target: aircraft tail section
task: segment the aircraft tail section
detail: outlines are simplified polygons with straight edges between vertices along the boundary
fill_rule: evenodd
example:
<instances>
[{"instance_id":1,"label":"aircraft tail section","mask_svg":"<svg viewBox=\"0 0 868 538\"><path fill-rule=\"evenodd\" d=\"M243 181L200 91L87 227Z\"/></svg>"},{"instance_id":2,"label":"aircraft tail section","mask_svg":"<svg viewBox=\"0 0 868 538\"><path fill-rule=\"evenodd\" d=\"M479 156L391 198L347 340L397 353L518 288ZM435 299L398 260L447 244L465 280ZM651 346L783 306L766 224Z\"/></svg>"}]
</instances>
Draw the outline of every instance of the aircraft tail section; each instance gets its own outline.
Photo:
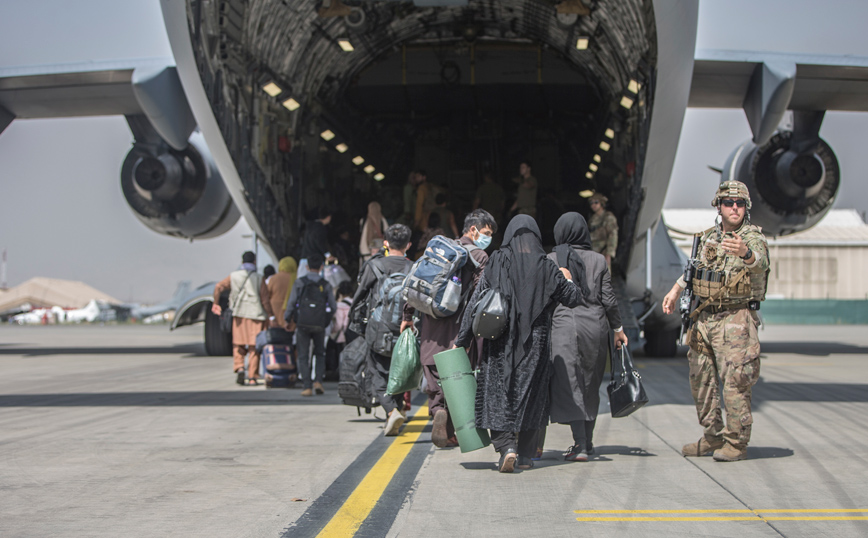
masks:
<instances>
[{"instance_id":1,"label":"aircraft tail section","mask_svg":"<svg viewBox=\"0 0 868 538\"><path fill-rule=\"evenodd\" d=\"M174 309L178 308L181 304L181 300L189 294L192 288L192 282L188 280L184 280L179 282L177 287L170 301Z\"/></svg>"}]
</instances>

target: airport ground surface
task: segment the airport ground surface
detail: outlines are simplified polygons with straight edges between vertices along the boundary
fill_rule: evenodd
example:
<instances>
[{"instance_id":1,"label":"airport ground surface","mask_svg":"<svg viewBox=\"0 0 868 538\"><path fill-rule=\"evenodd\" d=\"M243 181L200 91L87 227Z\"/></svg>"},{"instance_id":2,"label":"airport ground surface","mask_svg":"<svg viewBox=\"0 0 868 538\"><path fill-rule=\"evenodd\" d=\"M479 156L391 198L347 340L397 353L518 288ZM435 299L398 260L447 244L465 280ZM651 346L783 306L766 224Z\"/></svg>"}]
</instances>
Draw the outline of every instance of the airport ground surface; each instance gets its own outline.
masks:
<instances>
[{"instance_id":1,"label":"airport ground surface","mask_svg":"<svg viewBox=\"0 0 868 538\"><path fill-rule=\"evenodd\" d=\"M492 448L464 454L457 449L434 449L426 412L407 423L402 437L383 438L379 421L340 404L333 382L322 397L302 398L299 391L236 386L229 358L204 357L200 326L171 333L164 327L1 327L0 333L0 537L225 536L229 537L334 536L641 536L868 536L868 332L865 327L773 326L761 331L764 357L760 381L754 392L755 426L748 461L728 463L682 458L679 447L700 437L687 384L685 357L666 360L636 358L652 403L628 418L610 419L604 396L596 437L598 456L589 463L566 463L559 454L571 443L567 426L549 426L544 458L534 469L510 475L497 473ZM420 411L418 396L411 414Z\"/></svg>"}]
</instances>

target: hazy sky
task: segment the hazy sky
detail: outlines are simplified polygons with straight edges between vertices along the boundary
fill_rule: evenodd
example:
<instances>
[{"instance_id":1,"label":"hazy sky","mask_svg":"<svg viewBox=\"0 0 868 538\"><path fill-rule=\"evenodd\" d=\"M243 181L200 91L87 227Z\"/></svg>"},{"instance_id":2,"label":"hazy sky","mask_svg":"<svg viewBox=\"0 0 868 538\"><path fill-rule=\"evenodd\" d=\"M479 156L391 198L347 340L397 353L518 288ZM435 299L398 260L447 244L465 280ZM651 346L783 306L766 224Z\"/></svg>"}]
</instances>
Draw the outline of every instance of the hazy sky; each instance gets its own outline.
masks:
<instances>
[{"instance_id":1,"label":"hazy sky","mask_svg":"<svg viewBox=\"0 0 868 538\"><path fill-rule=\"evenodd\" d=\"M238 264L240 253L251 246L249 229L243 221L223 237L194 243L165 237L148 230L133 216L120 191L119 168L133 140L123 117L74 119L15 121L0 136L0 248L9 251L8 282L11 287L35 276L82 280L122 300L156 301L170 295L178 280L191 279L195 285L224 276ZM115 0L29 0L25 2L0 2L0 67L163 56L171 55L158 0L119 1ZM761 50L868 56L868 44L863 26L868 17L868 2L853 0L818 2L811 0L706 0L701 2L697 48ZM718 177L706 168L707 163L720 167L729 153L752 134L742 111L688 110L667 199L667 207L706 207ZM844 181L835 207L868 210L864 149L868 123L868 114L827 113L821 133L838 155Z\"/></svg>"}]
</instances>

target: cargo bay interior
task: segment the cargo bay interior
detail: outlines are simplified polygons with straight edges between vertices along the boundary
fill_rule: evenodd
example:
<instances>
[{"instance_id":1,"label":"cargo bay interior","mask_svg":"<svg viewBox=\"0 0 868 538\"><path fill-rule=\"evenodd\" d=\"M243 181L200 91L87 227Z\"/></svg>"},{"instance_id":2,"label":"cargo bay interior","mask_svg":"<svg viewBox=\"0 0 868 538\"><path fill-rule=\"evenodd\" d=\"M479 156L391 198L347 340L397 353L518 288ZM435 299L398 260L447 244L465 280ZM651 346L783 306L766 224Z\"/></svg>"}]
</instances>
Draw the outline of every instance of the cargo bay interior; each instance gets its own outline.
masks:
<instances>
[{"instance_id":1,"label":"cargo bay interior","mask_svg":"<svg viewBox=\"0 0 868 538\"><path fill-rule=\"evenodd\" d=\"M424 168L430 180L448 189L451 207L459 216L468 211L483 173L488 172L511 194L521 160L530 159L539 184L538 219L550 244L553 224L563 210L589 211L579 192L603 191L620 222L621 245L630 244L642 195L639 185L648 126L656 54L652 2L639 0L548 1L522 0L454 2L455 6L424 7L424 1L374 1L188 0L188 19L198 67L213 111L245 187L245 194L276 256L293 254L299 243L299 225L316 206L329 205L338 221L350 223L364 215L368 200L379 200L388 219L401 215L401 191L411 168Z\"/></svg>"}]
</instances>

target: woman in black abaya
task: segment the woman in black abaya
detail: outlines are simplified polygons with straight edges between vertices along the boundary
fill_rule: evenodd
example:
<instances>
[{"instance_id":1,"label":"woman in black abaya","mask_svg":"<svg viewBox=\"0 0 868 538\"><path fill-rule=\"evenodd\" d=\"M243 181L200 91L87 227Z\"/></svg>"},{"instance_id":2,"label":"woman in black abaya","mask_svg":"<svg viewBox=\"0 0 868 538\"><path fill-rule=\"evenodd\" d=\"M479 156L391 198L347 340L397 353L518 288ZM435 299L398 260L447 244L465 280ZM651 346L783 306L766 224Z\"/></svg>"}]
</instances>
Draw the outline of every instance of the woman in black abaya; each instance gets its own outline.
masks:
<instances>
[{"instance_id":1,"label":"woman in black abaya","mask_svg":"<svg viewBox=\"0 0 868 538\"><path fill-rule=\"evenodd\" d=\"M561 215L554 229L557 246L549 258L568 268L583 293L583 304L575 308L557 307L552 320L552 350L554 374L551 380L551 422L570 424L575 442L564 455L567 461L587 461L589 454L593 454L592 438L600 400L599 393L609 352L610 330L614 331L616 347L627 344L605 257L591 249L590 234L586 220L579 213L572 212Z\"/></svg>"},{"instance_id":2,"label":"woman in black abaya","mask_svg":"<svg viewBox=\"0 0 868 538\"><path fill-rule=\"evenodd\" d=\"M573 307L581 303L581 291L568 278L570 272L557 269L557 265L547 258L542 246L539 229L534 219L526 215L519 215L512 219L506 230L501 248L492 254L461 321L461 329L454 345L467 348L473 343L472 313L482 294L487 288L494 288L505 296L509 307L507 331L497 340L484 340L476 397L476 426L491 430L492 444L501 455L499 466L500 472L512 472L517 460L519 468L530 468L536 451L536 431L547 424L550 410L549 385L551 374L551 320L556 304Z\"/></svg>"}]
</instances>

